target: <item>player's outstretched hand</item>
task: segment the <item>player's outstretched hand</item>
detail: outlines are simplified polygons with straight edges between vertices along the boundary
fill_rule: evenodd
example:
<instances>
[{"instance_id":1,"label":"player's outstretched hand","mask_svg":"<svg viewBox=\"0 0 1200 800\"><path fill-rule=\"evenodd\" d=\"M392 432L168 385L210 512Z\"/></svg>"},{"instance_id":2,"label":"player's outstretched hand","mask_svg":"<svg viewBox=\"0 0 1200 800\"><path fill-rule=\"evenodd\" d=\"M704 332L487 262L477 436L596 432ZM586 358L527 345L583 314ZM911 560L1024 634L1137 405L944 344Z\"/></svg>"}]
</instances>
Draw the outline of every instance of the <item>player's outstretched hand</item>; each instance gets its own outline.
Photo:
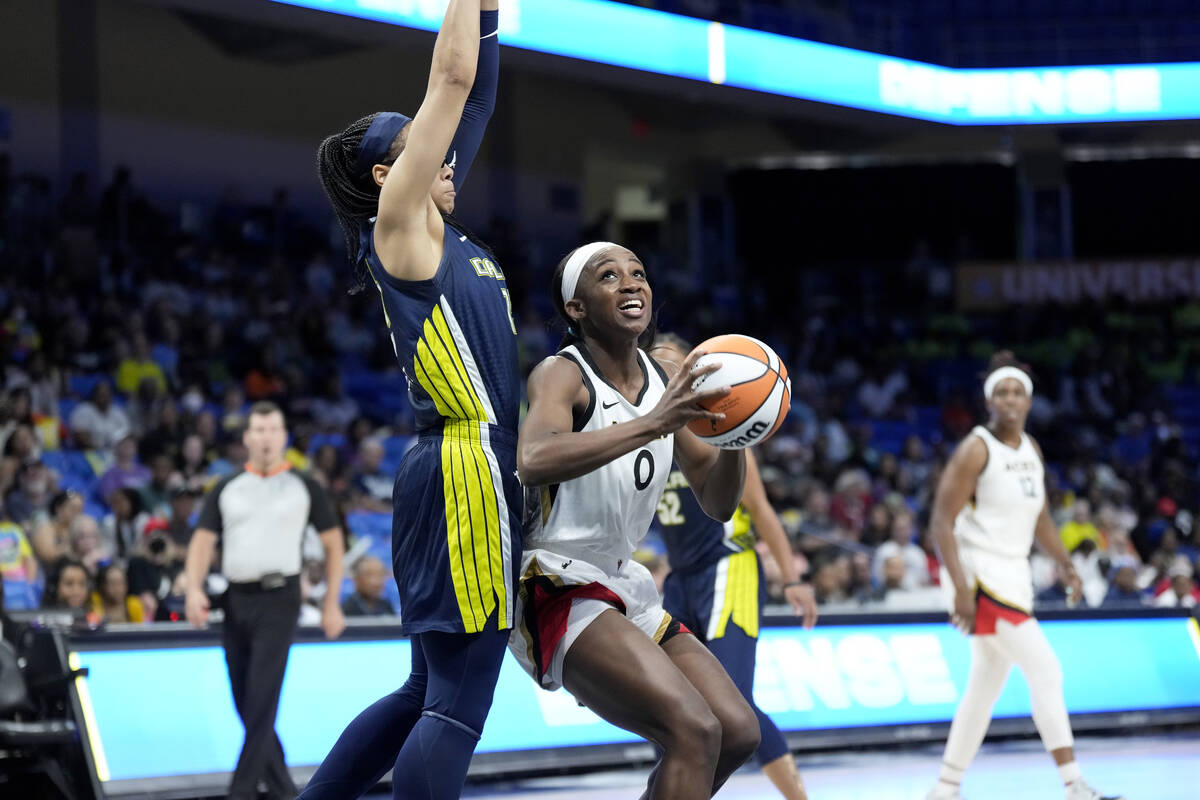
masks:
<instances>
[{"instance_id":1,"label":"player's outstretched hand","mask_svg":"<svg viewBox=\"0 0 1200 800\"><path fill-rule=\"evenodd\" d=\"M718 362L696 367L697 360L707 353L695 349L685 360L675 375L671 377L659 402L649 415L655 419L657 429L664 434L675 432L694 419L724 420L725 414L709 411L701 406L701 402L717 399L728 394L731 390L728 385L696 392L692 387L697 380L719 369L722 364Z\"/></svg>"}]
</instances>

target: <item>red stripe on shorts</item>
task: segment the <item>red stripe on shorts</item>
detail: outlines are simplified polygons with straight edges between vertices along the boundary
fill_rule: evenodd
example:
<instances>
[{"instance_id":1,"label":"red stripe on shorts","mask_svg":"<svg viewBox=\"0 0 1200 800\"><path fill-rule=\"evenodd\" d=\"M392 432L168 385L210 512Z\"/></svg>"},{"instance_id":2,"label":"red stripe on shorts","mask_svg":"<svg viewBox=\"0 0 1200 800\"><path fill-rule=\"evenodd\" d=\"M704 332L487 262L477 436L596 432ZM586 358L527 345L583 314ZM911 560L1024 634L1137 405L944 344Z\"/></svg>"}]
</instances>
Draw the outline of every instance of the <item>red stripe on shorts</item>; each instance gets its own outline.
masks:
<instances>
[{"instance_id":1,"label":"red stripe on shorts","mask_svg":"<svg viewBox=\"0 0 1200 800\"><path fill-rule=\"evenodd\" d=\"M584 585L561 587L555 586L548 581L534 579L529 603L538 651L539 681L552 664L554 652L567 630L572 602L576 599L596 599L614 605L622 614L626 613L626 606L617 594L600 583L594 582Z\"/></svg>"},{"instance_id":2,"label":"red stripe on shorts","mask_svg":"<svg viewBox=\"0 0 1200 800\"><path fill-rule=\"evenodd\" d=\"M977 605L974 634L979 635L995 634L996 630L996 624L1001 618L1016 626L1029 619L1030 615L1016 608L996 600L980 589L977 593Z\"/></svg>"}]
</instances>

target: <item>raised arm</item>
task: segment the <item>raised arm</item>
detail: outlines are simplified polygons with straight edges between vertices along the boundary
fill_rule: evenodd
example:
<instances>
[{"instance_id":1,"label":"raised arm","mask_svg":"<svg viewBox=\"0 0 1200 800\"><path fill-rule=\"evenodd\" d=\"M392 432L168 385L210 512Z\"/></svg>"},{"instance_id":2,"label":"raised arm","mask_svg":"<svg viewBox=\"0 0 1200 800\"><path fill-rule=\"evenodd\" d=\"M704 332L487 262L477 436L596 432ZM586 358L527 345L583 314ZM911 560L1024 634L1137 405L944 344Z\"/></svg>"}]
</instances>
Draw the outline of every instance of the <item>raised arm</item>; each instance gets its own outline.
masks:
<instances>
[{"instance_id":1,"label":"raised arm","mask_svg":"<svg viewBox=\"0 0 1200 800\"><path fill-rule=\"evenodd\" d=\"M435 252L429 232L429 190L443 164L452 139L460 123L465 103L475 79L479 45L480 0L450 0L435 46L426 96L409 126L404 149L392 167L376 164L371 172L382 185L374 234L376 249L387 272L400 279L426 279L436 272L440 248Z\"/></svg>"},{"instance_id":2,"label":"raised arm","mask_svg":"<svg viewBox=\"0 0 1200 800\"><path fill-rule=\"evenodd\" d=\"M498 0L482 0L480 18L480 41L475 79L470 93L466 101L462 116L446 157L446 162L452 166L454 173L452 180L456 191L461 192L480 145L495 106L499 71L499 21Z\"/></svg>"},{"instance_id":3,"label":"raised arm","mask_svg":"<svg viewBox=\"0 0 1200 800\"><path fill-rule=\"evenodd\" d=\"M573 432L573 410L586 407L588 397L579 368L566 358L550 357L537 366L528 379L529 411L519 433L517 460L521 480L527 487L554 484L582 476L655 439L680 430L689 420L697 418L720 419L724 417L704 410L696 404L701 400L720 396L728 392L728 387L698 393L692 392L690 386L693 380L716 369L720 365L710 365L698 369L685 380L681 377L672 378L657 406L647 415L597 431ZM684 363L689 372L699 354Z\"/></svg>"},{"instance_id":4,"label":"raised arm","mask_svg":"<svg viewBox=\"0 0 1200 800\"><path fill-rule=\"evenodd\" d=\"M936 493L930 525L930 529L943 563L951 578L955 593L955 625L969 634L974 628L975 605L960 562L953 530L954 520L975 492L978 479L986 466L988 456L986 444L977 436L971 436L959 445L943 471Z\"/></svg>"}]
</instances>

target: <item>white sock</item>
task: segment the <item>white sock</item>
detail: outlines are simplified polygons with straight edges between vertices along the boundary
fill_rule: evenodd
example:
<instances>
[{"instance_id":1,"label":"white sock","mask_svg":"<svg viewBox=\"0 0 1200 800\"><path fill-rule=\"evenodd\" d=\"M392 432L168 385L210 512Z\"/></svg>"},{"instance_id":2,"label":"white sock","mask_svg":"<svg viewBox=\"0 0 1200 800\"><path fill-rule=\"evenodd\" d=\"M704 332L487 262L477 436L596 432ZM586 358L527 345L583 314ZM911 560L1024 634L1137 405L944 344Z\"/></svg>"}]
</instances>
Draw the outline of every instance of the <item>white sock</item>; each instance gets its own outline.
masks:
<instances>
[{"instance_id":1,"label":"white sock","mask_svg":"<svg viewBox=\"0 0 1200 800\"><path fill-rule=\"evenodd\" d=\"M1058 771L1065 785L1069 785L1082 777L1081 769L1074 760L1065 764L1058 765Z\"/></svg>"},{"instance_id":2,"label":"white sock","mask_svg":"<svg viewBox=\"0 0 1200 800\"><path fill-rule=\"evenodd\" d=\"M955 787L960 787L965 771L949 765L943 762L939 778L939 782Z\"/></svg>"}]
</instances>

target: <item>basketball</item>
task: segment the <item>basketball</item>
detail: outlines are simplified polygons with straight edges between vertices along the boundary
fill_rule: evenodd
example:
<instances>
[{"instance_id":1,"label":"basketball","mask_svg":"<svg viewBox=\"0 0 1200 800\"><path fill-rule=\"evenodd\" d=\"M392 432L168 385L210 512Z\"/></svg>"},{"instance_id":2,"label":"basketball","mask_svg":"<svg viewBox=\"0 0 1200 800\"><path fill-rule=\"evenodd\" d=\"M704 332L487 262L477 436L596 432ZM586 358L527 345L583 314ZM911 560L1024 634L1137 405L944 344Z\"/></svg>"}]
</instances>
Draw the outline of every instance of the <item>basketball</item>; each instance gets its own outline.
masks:
<instances>
[{"instance_id":1,"label":"basketball","mask_svg":"<svg viewBox=\"0 0 1200 800\"><path fill-rule=\"evenodd\" d=\"M732 386L730 394L701 404L708 410L726 414L724 421L697 419L688 423L688 428L703 441L721 449L740 449L763 443L780 427L790 408L790 381L787 370L773 350L759 339L739 334L726 334L709 339L696 348L707 352L696 363L697 368L715 362L722 364L719 369L696 380L692 388L698 391L726 385Z\"/></svg>"}]
</instances>

